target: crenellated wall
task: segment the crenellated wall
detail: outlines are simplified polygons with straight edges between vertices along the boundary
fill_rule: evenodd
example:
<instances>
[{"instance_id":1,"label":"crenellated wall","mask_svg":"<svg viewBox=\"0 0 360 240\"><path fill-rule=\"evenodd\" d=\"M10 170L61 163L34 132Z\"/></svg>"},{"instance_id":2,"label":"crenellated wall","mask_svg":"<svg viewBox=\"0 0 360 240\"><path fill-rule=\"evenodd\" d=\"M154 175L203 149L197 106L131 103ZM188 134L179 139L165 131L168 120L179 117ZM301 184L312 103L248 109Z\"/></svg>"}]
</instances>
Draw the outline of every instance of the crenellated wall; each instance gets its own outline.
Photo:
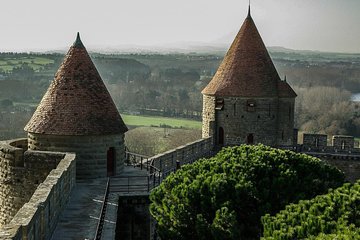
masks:
<instances>
[{"instance_id":1,"label":"crenellated wall","mask_svg":"<svg viewBox=\"0 0 360 240\"><path fill-rule=\"evenodd\" d=\"M72 190L75 185L76 177L76 165L75 154L69 153L46 153L42 152L28 151L28 154L33 160L37 158L44 160L46 156L56 155L56 160L57 164L56 168L51 170L44 181L39 184L29 200L23 205L13 218L10 223L0 228L0 240L10 239L15 240L25 240L50 239L52 233L55 228L62 210L65 206ZM63 156L60 158L57 156Z\"/></svg>"},{"instance_id":2,"label":"crenellated wall","mask_svg":"<svg viewBox=\"0 0 360 240\"><path fill-rule=\"evenodd\" d=\"M338 168L344 172L347 180L353 182L360 178L360 148L356 147L354 143L354 136L348 136L336 135L332 137L332 145L328 145L328 136L323 134L313 134L303 133L303 144L301 145L294 146L291 150L308 154L319 158Z\"/></svg>"},{"instance_id":3,"label":"crenellated wall","mask_svg":"<svg viewBox=\"0 0 360 240\"><path fill-rule=\"evenodd\" d=\"M55 169L60 161L66 155L63 153L51 153L47 152L25 151L27 143L27 139L18 139L14 140L0 142L0 182L1 186L0 191L0 226L9 223L12 218L21 207L30 199L38 185L45 180L52 169Z\"/></svg>"}]
</instances>

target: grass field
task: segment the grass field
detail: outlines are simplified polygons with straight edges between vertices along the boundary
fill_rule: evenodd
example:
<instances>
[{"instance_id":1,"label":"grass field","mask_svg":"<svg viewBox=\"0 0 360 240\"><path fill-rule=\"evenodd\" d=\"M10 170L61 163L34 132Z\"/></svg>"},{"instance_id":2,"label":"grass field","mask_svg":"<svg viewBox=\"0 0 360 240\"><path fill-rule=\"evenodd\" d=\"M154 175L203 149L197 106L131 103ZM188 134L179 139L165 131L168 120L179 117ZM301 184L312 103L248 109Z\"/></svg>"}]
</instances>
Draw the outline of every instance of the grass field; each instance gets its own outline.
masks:
<instances>
[{"instance_id":1,"label":"grass field","mask_svg":"<svg viewBox=\"0 0 360 240\"><path fill-rule=\"evenodd\" d=\"M12 71L14 67L19 67L23 64L25 63L29 65L35 71L37 71L42 67L47 64L50 64L54 62L52 59L50 59L42 57L23 57L19 58L10 58L0 59L0 70L5 71Z\"/></svg>"},{"instance_id":2,"label":"grass field","mask_svg":"<svg viewBox=\"0 0 360 240\"><path fill-rule=\"evenodd\" d=\"M130 151L136 153L148 156L152 156L169 150L199 139L201 138L201 129L183 129L167 128L167 129L156 127L137 127L128 131L125 135L125 141L126 145Z\"/></svg>"},{"instance_id":3,"label":"grass field","mask_svg":"<svg viewBox=\"0 0 360 240\"><path fill-rule=\"evenodd\" d=\"M130 126L158 126L163 125L165 124L174 128L180 128L197 129L201 129L202 124L201 121L197 121L185 119L171 118L152 116L143 116L133 115L121 114L122 117L125 123Z\"/></svg>"}]
</instances>

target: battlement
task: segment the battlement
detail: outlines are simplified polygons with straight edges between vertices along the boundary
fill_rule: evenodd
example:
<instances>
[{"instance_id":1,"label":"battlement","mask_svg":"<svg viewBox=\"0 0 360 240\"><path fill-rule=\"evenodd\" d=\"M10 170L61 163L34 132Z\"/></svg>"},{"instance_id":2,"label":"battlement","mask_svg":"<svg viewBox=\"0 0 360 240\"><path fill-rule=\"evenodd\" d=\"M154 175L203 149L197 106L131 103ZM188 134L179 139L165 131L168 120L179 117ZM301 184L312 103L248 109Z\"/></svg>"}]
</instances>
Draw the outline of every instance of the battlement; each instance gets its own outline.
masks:
<instances>
[{"instance_id":1,"label":"battlement","mask_svg":"<svg viewBox=\"0 0 360 240\"><path fill-rule=\"evenodd\" d=\"M56 226L59 217L68 200L70 193L75 185L76 177L75 154L65 153L56 168L50 171L44 182L40 183L36 190L28 202L24 204L14 217L11 222L0 229L0 239L49 239Z\"/></svg>"},{"instance_id":2,"label":"battlement","mask_svg":"<svg viewBox=\"0 0 360 240\"><path fill-rule=\"evenodd\" d=\"M52 170L56 168L66 155L65 153L49 152L26 150L27 146L27 139L14 139L16 140L2 141L0 143L0 182L1 186L0 193L0 226L2 226L9 223L13 217L24 204L30 200L35 190L46 178Z\"/></svg>"},{"instance_id":3,"label":"battlement","mask_svg":"<svg viewBox=\"0 0 360 240\"><path fill-rule=\"evenodd\" d=\"M328 136L323 134L313 134L303 133L303 142L300 146L300 151L305 152L315 152L332 153L355 154L360 154L360 149L358 143L356 147L355 137L351 136L337 135L332 136L332 143L330 146L328 143Z\"/></svg>"}]
</instances>

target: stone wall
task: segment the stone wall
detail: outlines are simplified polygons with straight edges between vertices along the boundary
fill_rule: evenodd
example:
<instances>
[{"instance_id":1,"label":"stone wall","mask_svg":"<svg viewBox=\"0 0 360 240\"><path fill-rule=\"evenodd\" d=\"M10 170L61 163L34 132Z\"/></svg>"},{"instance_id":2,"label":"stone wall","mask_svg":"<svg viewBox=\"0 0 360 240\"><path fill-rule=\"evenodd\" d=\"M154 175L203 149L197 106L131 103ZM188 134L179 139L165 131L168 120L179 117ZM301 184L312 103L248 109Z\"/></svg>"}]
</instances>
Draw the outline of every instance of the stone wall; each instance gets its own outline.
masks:
<instances>
[{"instance_id":1,"label":"stone wall","mask_svg":"<svg viewBox=\"0 0 360 240\"><path fill-rule=\"evenodd\" d=\"M267 145L274 146L281 145L279 146L294 145L294 98L255 98L225 97L221 98L212 96L203 95L203 137L214 137L214 143L221 145L238 145L246 143L251 143L255 144L260 143Z\"/></svg>"},{"instance_id":2,"label":"stone wall","mask_svg":"<svg viewBox=\"0 0 360 240\"><path fill-rule=\"evenodd\" d=\"M305 133L307 134L303 134L303 144L304 150L309 151L321 150L325 150L327 147L327 135L321 134L311 134Z\"/></svg>"},{"instance_id":3,"label":"stone wall","mask_svg":"<svg viewBox=\"0 0 360 240\"><path fill-rule=\"evenodd\" d=\"M52 233L55 228L59 218L59 216L67 202L72 189L75 185L76 177L76 171L75 154L66 153L68 154L62 154L63 158L59 162L56 168L51 171L43 182L39 184L39 185L28 202L24 204L11 221L11 222L0 229L0 239L3 240L25 240L50 239ZM45 153L33 152L36 154L44 155Z\"/></svg>"},{"instance_id":4,"label":"stone wall","mask_svg":"<svg viewBox=\"0 0 360 240\"><path fill-rule=\"evenodd\" d=\"M255 98L251 99L247 98L227 97L222 99L224 100L223 107L224 108L216 110L215 118L217 134L216 135L217 143L219 143L220 138L219 133L219 129L222 128L224 133L224 145L240 145L248 142L249 135L253 135L253 144L261 143L273 146L277 144L278 126L278 99L272 98ZM291 137L292 139L292 132Z\"/></svg>"},{"instance_id":5,"label":"stone wall","mask_svg":"<svg viewBox=\"0 0 360 240\"><path fill-rule=\"evenodd\" d=\"M137 240L150 239L151 225L151 218L150 214L149 207L150 202L148 193L144 195L123 195L119 196L118 212L117 216L116 231L116 239L128 239Z\"/></svg>"},{"instance_id":6,"label":"stone wall","mask_svg":"<svg viewBox=\"0 0 360 240\"><path fill-rule=\"evenodd\" d=\"M209 156L213 148L212 137L201 139L193 142L168 151L157 155L149 159L150 163L157 168L162 171L162 176L165 177L172 172L176 170L177 162L180 166L184 164L191 163L199 159L199 158Z\"/></svg>"},{"instance_id":7,"label":"stone wall","mask_svg":"<svg viewBox=\"0 0 360 240\"><path fill-rule=\"evenodd\" d=\"M215 97L211 96L203 95L203 101L202 120L202 137L205 138L212 137L214 136L215 126Z\"/></svg>"},{"instance_id":8,"label":"stone wall","mask_svg":"<svg viewBox=\"0 0 360 240\"><path fill-rule=\"evenodd\" d=\"M125 159L125 153L124 136L123 134L98 136L68 136L44 135L29 133L28 136L29 141L28 148L34 150L61 152L72 152L76 153L77 159L77 177L81 179L87 178L106 177L107 175L107 152L112 146L115 150L115 174L119 174L123 168Z\"/></svg>"},{"instance_id":9,"label":"stone wall","mask_svg":"<svg viewBox=\"0 0 360 240\"><path fill-rule=\"evenodd\" d=\"M25 151L26 145L26 139L13 140L0 142L0 182L1 186L0 193L0 226L9 223L12 218L21 207L30 199L38 185L45 180L50 171L56 167L61 159L64 157L64 153L53 153L29 151Z\"/></svg>"},{"instance_id":10,"label":"stone wall","mask_svg":"<svg viewBox=\"0 0 360 240\"><path fill-rule=\"evenodd\" d=\"M297 144L297 139L298 138L294 139L294 114L295 98L279 98L278 122L277 143L278 146L289 146Z\"/></svg>"},{"instance_id":11,"label":"stone wall","mask_svg":"<svg viewBox=\"0 0 360 240\"><path fill-rule=\"evenodd\" d=\"M354 143L354 137L352 136L348 136L336 135L332 137L332 144L335 149L340 150L349 150L353 149L355 144Z\"/></svg>"},{"instance_id":12,"label":"stone wall","mask_svg":"<svg viewBox=\"0 0 360 240\"><path fill-rule=\"evenodd\" d=\"M349 155L333 153L332 154L328 153L322 153L310 152L306 154L322 159L320 160L322 160L336 167L345 173L346 179L347 180L351 182L355 182L356 180L360 179L360 154L347 154Z\"/></svg>"}]
</instances>

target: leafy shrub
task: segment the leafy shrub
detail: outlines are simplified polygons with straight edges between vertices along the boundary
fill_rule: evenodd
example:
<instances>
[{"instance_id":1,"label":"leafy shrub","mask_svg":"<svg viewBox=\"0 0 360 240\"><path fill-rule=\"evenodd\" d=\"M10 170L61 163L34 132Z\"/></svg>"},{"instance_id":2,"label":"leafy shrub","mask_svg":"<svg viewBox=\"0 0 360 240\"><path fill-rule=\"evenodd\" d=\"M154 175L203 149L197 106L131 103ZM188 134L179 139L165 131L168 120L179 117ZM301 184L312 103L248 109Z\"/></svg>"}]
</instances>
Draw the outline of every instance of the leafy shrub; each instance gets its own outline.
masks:
<instances>
[{"instance_id":1,"label":"leafy shrub","mask_svg":"<svg viewBox=\"0 0 360 240\"><path fill-rule=\"evenodd\" d=\"M150 210L152 215L158 223L158 232L162 239L250 239L259 238L261 234L261 216L267 213L274 214L285 207L289 203L296 202L302 199L309 199L319 194L325 193L328 189L340 186L344 180L344 175L337 169L322 162L318 159L302 154L272 148L261 145L254 146L242 145L243 146L225 148L214 157L209 159L202 159L190 165L185 165L179 170L165 179L160 186L153 190L150 196L151 203Z\"/></svg>"}]
</instances>

